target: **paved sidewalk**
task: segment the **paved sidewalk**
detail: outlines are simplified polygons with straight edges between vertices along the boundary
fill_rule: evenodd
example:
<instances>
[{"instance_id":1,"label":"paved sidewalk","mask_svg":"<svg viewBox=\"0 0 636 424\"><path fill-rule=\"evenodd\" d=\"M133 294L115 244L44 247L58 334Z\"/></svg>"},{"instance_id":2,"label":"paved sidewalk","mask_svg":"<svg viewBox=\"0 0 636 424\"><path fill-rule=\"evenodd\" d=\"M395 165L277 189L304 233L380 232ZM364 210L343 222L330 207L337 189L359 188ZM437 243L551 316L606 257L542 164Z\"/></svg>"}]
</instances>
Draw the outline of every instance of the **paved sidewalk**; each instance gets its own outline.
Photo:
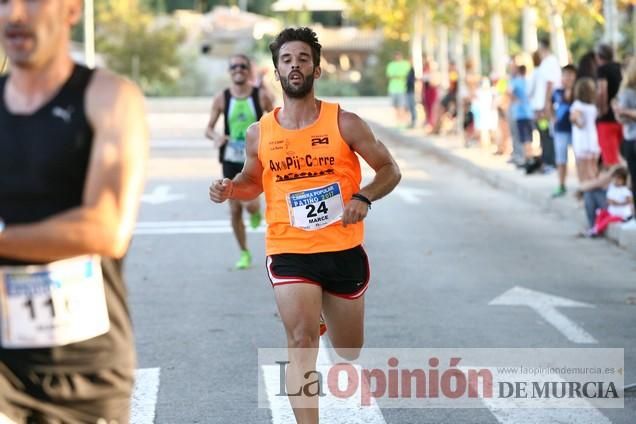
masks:
<instances>
[{"instance_id":1,"label":"paved sidewalk","mask_svg":"<svg viewBox=\"0 0 636 424\"><path fill-rule=\"evenodd\" d=\"M398 129L392 126L393 114L387 99L384 103L376 98L361 105L352 99L350 106L345 99L340 99L344 107L355 111L370 123L379 139L389 139L415 146L426 151L499 189L505 190L527 200L545 210L556 214L579 225L581 229L586 227L585 211L582 202L576 200L573 193L578 184L572 162L571 162L566 185L569 190L566 196L554 199L550 197L557 185L557 173L545 175L525 175L524 171L507 162L508 156L495 156L489 151L478 146L466 148L457 136L436 136L426 135L422 129ZM606 237L632 253L636 254L636 230L623 229L620 224L613 224L606 233Z\"/></svg>"}]
</instances>

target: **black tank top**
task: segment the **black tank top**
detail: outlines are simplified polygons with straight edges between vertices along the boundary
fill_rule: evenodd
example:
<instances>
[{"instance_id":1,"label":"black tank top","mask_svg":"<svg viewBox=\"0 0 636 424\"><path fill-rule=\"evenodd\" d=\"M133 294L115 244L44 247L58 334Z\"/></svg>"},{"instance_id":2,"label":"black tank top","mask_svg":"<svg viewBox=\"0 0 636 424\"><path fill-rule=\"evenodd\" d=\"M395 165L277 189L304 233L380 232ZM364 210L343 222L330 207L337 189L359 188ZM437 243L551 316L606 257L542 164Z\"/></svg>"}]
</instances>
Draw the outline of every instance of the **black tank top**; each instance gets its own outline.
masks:
<instances>
[{"instance_id":1,"label":"black tank top","mask_svg":"<svg viewBox=\"0 0 636 424\"><path fill-rule=\"evenodd\" d=\"M6 106L4 94L7 76L0 78L0 216L8 225L22 223L33 223L81 205L93 139L93 131L85 113L85 94L94 72L80 65L75 65L73 72L54 98L32 114L20 115L11 113ZM122 274L121 260L102 258L105 291L111 326L109 333L87 341L50 349L0 349L0 361L18 369L54 369L58 371L89 371L99 368L134 364L134 359L131 324L126 304L126 292ZM0 265L19 265L24 263L8 257L0 257Z\"/></svg>"}]
</instances>

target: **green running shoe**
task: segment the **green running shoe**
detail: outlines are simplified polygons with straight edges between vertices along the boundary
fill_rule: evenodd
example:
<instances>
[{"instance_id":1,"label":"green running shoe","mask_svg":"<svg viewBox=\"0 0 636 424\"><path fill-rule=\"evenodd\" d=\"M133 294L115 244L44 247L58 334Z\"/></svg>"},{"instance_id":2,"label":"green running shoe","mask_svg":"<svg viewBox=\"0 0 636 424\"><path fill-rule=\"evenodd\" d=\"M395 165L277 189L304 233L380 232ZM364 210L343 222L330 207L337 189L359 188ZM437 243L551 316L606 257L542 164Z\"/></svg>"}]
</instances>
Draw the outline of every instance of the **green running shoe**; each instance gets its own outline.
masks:
<instances>
[{"instance_id":1,"label":"green running shoe","mask_svg":"<svg viewBox=\"0 0 636 424\"><path fill-rule=\"evenodd\" d=\"M562 196L566 195L567 191L565 187L561 186L560 186L552 193L551 197L554 198L562 197Z\"/></svg>"},{"instance_id":2,"label":"green running shoe","mask_svg":"<svg viewBox=\"0 0 636 424\"><path fill-rule=\"evenodd\" d=\"M235 268L239 270L246 269L250 267L252 260L252 258L250 252L246 250L241 251L241 252L239 260L235 263Z\"/></svg>"},{"instance_id":3,"label":"green running shoe","mask_svg":"<svg viewBox=\"0 0 636 424\"><path fill-rule=\"evenodd\" d=\"M258 211L250 215L250 225L252 229L256 229L261 225L262 219L262 215L260 211Z\"/></svg>"}]
</instances>

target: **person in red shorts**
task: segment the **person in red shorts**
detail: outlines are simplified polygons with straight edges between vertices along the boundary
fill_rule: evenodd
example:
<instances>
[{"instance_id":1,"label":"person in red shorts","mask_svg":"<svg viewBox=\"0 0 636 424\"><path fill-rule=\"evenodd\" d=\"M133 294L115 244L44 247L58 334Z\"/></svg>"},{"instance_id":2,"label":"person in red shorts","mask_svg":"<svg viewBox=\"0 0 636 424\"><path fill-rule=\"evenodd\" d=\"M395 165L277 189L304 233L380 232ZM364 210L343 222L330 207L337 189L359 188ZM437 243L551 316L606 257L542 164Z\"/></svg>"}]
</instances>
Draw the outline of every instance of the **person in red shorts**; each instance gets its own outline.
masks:
<instances>
[{"instance_id":1,"label":"person in red shorts","mask_svg":"<svg viewBox=\"0 0 636 424\"><path fill-rule=\"evenodd\" d=\"M599 113L599 117L597 120L597 129L599 145L603 164L606 167L619 163L619 156L620 146L622 139L622 128L616 119L611 104L618 92L622 78L621 66L614 59L613 49L608 44L600 44L596 50L596 56L598 65L597 74L597 106Z\"/></svg>"}]
</instances>

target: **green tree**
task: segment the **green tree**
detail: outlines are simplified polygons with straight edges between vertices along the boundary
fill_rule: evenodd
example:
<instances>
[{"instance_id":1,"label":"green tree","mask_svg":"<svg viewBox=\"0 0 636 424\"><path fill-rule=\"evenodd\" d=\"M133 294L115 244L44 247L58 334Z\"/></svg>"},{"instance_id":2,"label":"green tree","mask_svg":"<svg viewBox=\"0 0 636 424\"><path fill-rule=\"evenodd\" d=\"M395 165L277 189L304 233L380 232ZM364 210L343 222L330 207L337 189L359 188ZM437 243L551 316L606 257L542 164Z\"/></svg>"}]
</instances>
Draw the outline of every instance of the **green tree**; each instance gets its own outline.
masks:
<instances>
[{"instance_id":1,"label":"green tree","mask_svg":"<svg viewBox=\"0 0 636 424\"><path fill-rule=\"evenodd\" d=\"M126 75L136 81L148 95L158 94L176 85L181 74L181 60L179 56L179 47L185 35L178 29L171 25L156 26L152 15L126 0L114 0L107 3L101 3L97 5L96 16L96 50L105 57L108 67L116 72Z\"/></svg>"}]
</instances>

